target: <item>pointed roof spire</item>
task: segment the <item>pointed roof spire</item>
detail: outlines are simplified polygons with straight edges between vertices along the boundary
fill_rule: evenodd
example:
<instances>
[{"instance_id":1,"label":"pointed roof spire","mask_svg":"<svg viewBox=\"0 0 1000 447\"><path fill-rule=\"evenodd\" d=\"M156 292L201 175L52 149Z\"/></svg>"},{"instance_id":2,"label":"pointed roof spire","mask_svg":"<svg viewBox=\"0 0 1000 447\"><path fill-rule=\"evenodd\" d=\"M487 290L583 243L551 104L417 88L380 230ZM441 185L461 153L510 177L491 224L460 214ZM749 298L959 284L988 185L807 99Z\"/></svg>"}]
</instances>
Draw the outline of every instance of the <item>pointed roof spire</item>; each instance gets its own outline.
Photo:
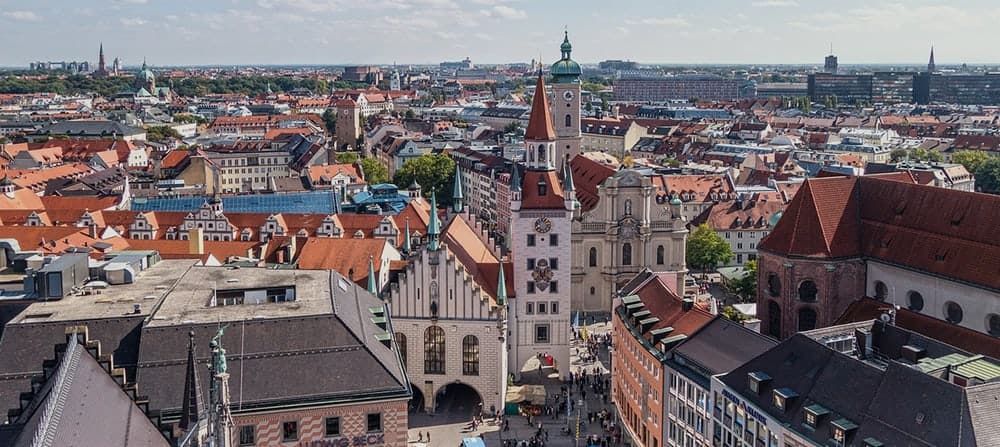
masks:
<instances>
[{"instance_id":1,"label":"pointed roof spire","mask_svg":"<svg viewBox=\"0 0 1000 447\"><path fill-rule=\"evenodd\" d=\"M508 298L507 294L505 276L504 267L504 263L501 261L499 264L499 269L497 286L496 299L497 303L502 307L507 305Z\"/></svg>"},{"instance_id":2,"label":"pointed roof spire","mask_svg":"<svg viewBox=\"0 0 1000 447\"><path fill-rule=\"evenodd\" d=\"M143 60L143 66L142 64L141 70L147 70L148 68L145 56Z\"/></svg>"},{"instance_id":3,"label":"pointed roof spire","mask_svg":"<svg viewBox=\"0 0 1000 447\"><path fill-rule=\"evenodd\" d=\"M460 169L458 164L456 162L455 169L454 179L453 196L453 211L456 213L463 213L463 202L464 196L462 191L461 178L461 174Z\"/></svg>"},{"instance_id":4,"label":"pointed roof spire","mask_svg":"<svg viewBox=\"0 0 1000 447\"><path fill-rule=\"evenodd\" d=\"M529 123L524 136L525 140L544 141L552 141L556 139L548 102L542 71L539 70L536 86L532 102L532 107L529 120Z\"/></svg>"},{"instance_id":5,"label":"pointed roof spire","mask_svg":"<svg viewBox=\"0 0 1000 447\"><path fill-rule=\"evenodd\" d=\"M437 212L436 191L432 191L432 195L430 215L430 220L427 231L429 238L429 249L434 250L438 250L438 238L441 233L440 223L439 222Z\"/></svg>"},{"instance_id":6,"label":"pointed roof spire","mask_svg":"<svg viewBox=\"0 0 1000 447\"><path fill-rule=\"evenodd\" d=\"M409 217L405 217L405 228L404 247L404 251L408 253L412 250L411 233L409 221Z\"/></svg>"},{"instance_id":7,"label":"pointed roof spire","mask_svg":"<svg viewBox=\"0 0 1000 447\"><path fill-rule=\"evenodd\" d=\"M521 180L517 163L513 163L510 183L510 191L520 192L522 188Z\"/></svg>"},{"instance_id":8,"label":"pointed roof spire","mask_svg":"<svg viewBox=\"0 0 1000 447\"><path fill-rule=\"evenodd\" d=\"M373 256L369 254L368 279L367 288L368 292L372 294L377 296L378 291L377 282L375 275L374 268Z\"/></svg>"},{"instance_id":9,"label":"pointed roof spire","mask_svg":"<svg viewBox=\"0 0 1000 447\"><path fill-rule=\"evenodd\" d=\"M563 173L564 177L564 182L563 189L567 192L571 191L575 191L575 187L569 160L567 157L564 161Z\"/></svg>"},{"instance_id":10,"label":"pointed roof spire","mask_svg":"<svg viewBox=\"0 0 1000 447\"><path fill-rule=\"evenodd\" d=\"M928 71L932 72L936 69L934 54L934 48L932 44L930 51L930 53L928 65Z\"/></svg>"},{"instance_id":11,"label":"pointed roof spire","mask_svg":"<svg viewBox=\"0 0 1000 447\"><path fill-rule=\"evenodd\" d=\"M179 426L183 431L187 432L196 427L200 418L199 390L198 383L197 365L195 353L195 335L192 330L189 334L188 354L184 387L184 392L182 400L182 414L179 422Z\"/></svg>"}]
</instances>

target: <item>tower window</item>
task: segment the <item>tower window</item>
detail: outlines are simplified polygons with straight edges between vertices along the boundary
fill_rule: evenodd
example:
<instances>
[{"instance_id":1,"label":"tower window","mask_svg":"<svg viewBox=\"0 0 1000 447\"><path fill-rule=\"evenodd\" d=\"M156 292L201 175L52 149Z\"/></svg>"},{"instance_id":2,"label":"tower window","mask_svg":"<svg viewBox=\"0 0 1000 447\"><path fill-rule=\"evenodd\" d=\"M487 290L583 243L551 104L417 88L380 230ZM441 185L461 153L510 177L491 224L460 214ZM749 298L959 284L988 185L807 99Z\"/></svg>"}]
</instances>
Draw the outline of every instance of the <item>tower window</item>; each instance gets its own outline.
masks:
<instances>
[{"instance_id":1,"label":"tower window","mask_svg":"<svg viewBox=\"0 0 1000 447\"><path fill-rule=\"evenodd\" d=\"M546 153L545 146L544 144L540 144L537 149L537 161L540 162L546 162Z\"/></svg>"},{"instance_id":2,"label":"tower window","mask_svg":"<svg viewBox=\"0 0 1000 447\"><path fill-rule=\"evenodd\" d=\"M594 246L589 249L589 266L592 267L596 267L597 265L597 250Z\"/></svg>"},{"instance_id":3,"label":"tower window","mask_svg":"<svg viewBox=\"0 0 1000 447\"><path fill-rule=\"evenodd\" d=\"M543 196L547 195L547 183L543 181L541 181L538 185L538 192L539 196Z\"/></svg>"},{"instance_id":4,"label":"tower window","mask_svg":"<svg viewBox=\"0 0 1000 447\"><path fill-rule=\"evenodd\" d=\"M630 243L624 243L622 247L622 264L627 266L632 264L632 247Z\"/></svg>"},{"instance_id":5,"label":"tower window","mask_svg":"<svg viewBox=\"0 0 1000 447\"><path fill-rule=\"evenodd\" d=\"M572 127L572 119L570 114L566 114L565 117L565 127Z\"/></svg>"}]
</instances>

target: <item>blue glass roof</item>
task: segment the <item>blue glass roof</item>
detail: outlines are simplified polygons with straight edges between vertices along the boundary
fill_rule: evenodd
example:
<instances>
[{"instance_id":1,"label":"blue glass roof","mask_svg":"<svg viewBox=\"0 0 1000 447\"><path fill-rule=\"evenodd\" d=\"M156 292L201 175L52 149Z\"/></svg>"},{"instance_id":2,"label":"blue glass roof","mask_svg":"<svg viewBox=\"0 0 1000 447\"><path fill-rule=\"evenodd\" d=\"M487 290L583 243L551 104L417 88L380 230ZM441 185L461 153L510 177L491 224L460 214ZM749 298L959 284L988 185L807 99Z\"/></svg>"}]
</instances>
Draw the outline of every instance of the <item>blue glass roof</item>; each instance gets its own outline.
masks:
<instances>
[{"instance_id":1,"label":"blue glass roof","mask_svg":"<svg viewBox=\"0 0 1000 447\"><path fill-rule=\"evenodd\" d=\"M295 193L283 193L233 196L222 196L223 205L225 212L250 213L310 213L333 214L336 197L332 190ZM196 211L206 201L207 197L184 197L180 198L134 198L131 202L131 211Z\"/></svg>"}]
</instances>

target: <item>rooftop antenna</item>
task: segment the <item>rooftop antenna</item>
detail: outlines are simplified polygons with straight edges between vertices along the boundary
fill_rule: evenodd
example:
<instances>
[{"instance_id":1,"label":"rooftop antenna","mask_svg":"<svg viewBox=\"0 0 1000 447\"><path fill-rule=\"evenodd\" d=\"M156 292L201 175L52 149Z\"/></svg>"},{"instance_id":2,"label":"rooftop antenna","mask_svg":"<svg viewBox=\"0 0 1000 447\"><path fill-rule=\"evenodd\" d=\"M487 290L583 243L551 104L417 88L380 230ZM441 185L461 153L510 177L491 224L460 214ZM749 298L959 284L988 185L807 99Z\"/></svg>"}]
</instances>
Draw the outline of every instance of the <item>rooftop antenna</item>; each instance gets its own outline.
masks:
<instances>
[{"instance_id":1,"label":"rooftop antenna","mask_svg":"<svg viewBox=\"0 0 1000 447\"><path fill-rule=\"evenodd\" d=\"M829 54L833 55L833 44L834 43L830 42L830 52Z\"/></svg>"}]
</instances>

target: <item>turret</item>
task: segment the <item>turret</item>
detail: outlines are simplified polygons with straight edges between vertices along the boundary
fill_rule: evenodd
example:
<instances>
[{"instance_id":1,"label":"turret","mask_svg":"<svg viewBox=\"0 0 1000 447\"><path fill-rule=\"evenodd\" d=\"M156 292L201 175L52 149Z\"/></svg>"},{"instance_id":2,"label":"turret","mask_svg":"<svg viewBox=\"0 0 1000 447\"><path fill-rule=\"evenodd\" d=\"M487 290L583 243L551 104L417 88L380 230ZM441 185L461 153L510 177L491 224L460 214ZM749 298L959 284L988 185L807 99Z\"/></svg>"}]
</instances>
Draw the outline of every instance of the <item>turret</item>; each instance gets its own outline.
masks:
<instances>
[{"instance_id":1,"label":"turret","mask_svg":"<svg viewBox=\"0 0 1000 447\"><path fill-rule=\"evenodd\" d=\"M192 430L197 430L202 413L199 400L200 391L198 385L198 374L195 350L194 332L192 330L189 334L188 354L184 387L184 393L182 399L181 418L178 424L178 428L182 431L182 436Z\"/></svg>"},{"instance_id":2,"label":"turret","mask_svg":"<svg viewBox=\"0 0 1000 447\"><path fill-rule=\"evenodd\" d=\"M512 163L512 170L510 178L510 190L511 210L518 210L521 208L522 194L522 183L517 163Z\"/></svg>"},{"instance_id":3,"label":"turret","mask_svg":"<svg viewBox=\"0 0 1000 447\"><path fill-rule=\"evenodd\" d=\"M577 201L575 193L575 186L569 160L565 159L563 166L563 190L567 209L573 211L579 210L581 208L581 204Z\"/></svg>"},{"instance_id":4,"label":"turret","mask_svg":"<svg viewBox=\"0 0 1000 447\"><path fill-rule=\"evenodd\" d=\"M409 217L405 217L405 230L404 243L403 250L404 248L404 253L409 254L412 250L411 233L409 221Z\"/></svg>"},{"instance_id":5,"label":"turret","mask_svg":"<svg viewBox=\"0 0 1000 447\"><path fill-rule=\"evenodd\" d=\"M375 275L374 266L373 256L369 254L368 279L367 288L368 292L373 295L378 296L378 292L377 279Z\"/></svg>"},{"instance_id":6,"label":"turret","mask_svg":"<svg viewBox=\"0 0 1000 447\"><path fill-rule=\"evenodd\" d=\"M496 295L496 299L497 303L500 307L505 307L507 304L508 298L506 286L504 267L504 263L501 261L499 264L499 269Z\"/></svg>"},{"instance_id":7,"label":"turret","mask_svg":"<svg viewBox=\"0 0 1000 447\"><path fill-rule=\"evenodd\" d=\"M430 220L428 226L428 248L433 251L437 251L439 248L439 238L441 231L440 225L437 213L436 190L432 195L430 215Z\"/></svg>"},{"instance_id":8,"label":"turret","mask_svg":"<svg viewBox=\"0 0 1000 447\"><path fill-rule=\"evenodd\" d=\"M524 136L526 153L526 165L529 170L542 171L554 170L556 134L553 127L544 80L541 72L539 72L530 115L529 123Z\"/></svg>"},{"instance_id":9,"label":"turret","mask_svg":"<svg viewBox=\"0 0 1000 447\"><path fill-rule=\"evenodd\" d=\"M461 214L465 208L463 202L464 196L462 191L461 178L461 172L457 162L456 164L454 176L453 196L453 210L455 214Z\"/></svg>"}]
</instances>

